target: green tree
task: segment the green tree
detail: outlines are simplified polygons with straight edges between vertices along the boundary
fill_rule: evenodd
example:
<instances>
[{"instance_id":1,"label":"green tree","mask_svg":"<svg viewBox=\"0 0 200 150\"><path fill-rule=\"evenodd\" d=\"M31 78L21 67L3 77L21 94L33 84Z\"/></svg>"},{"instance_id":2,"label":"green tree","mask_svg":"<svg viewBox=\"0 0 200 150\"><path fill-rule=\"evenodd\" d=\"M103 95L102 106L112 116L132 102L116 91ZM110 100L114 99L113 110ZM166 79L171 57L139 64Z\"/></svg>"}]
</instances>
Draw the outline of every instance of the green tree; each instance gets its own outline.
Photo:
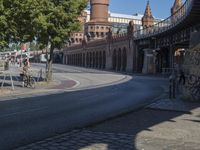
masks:
<instances>
[{"instance_id":1,"label":"green tree","mask_svg":"<svg viewBox=\"0 0 200 150\"><path fill-rule=\"evenodd\" d=\"M37 8L37 10L32 13L34 29L35 32L36 30L36 39L38 43L42 43L44 46L49 47L50 45L50 57L48 61L47 72L47 81L51 81L52 79L52 68L53 56L53 52L55 48L60 49L70 36L71 32L75 31L80 30L80 24L77 18L80 15L83 10L87 5L87 0L41 0L35 2L35 8Z\"/></svg>"},{"instance_id":2,"label":"green tree","mask_svg":"<svg viewBox=\"0 0 200 150\"><path fill-rule=\"evenodd\" d=\"M4 27L0 31L7 31L3 33L0 38L0 45L4 46L10 43L16 43L18 44L27 42L31 42L36 40L38 44L44 48L50 46L50 57L48 61L47 74L47 81L52 81L52 72L53 52L55 48L60 49L70 36L71 32L76 31L80 29L80 24L77 19L83 10L87 5L87 0L0 0L0 13L2 13L0 20L0 27ZM6 28L6 30L3 29Z\"/></svg>"},{"instance_id":3,"label":"green tree","mask_svg":"<svg viewBox=\"0 0 200 150\"><path fill-rule=\"evenodd\" d=\"M6 30L8 26L7 23L6 17L4 13L4 11L3 0L0 0L0 52L1 50L2 52L4 47L8 46L8 42L6 40L6 31L8 30Z\"/></svg>"},{"instance_id":4,"label":"green tree","mask_svg":"<svg viewBox=\"0 0 200 150\"><path fill-rule=\"evenodd\" d=\"M19 44L28 42L33 41L35 37L35 33L32 22L32 8L31 6L32 0L3 0L4 13L7 23L7 41L10 43L15 43Z\"/></svg>"}]
</instances>

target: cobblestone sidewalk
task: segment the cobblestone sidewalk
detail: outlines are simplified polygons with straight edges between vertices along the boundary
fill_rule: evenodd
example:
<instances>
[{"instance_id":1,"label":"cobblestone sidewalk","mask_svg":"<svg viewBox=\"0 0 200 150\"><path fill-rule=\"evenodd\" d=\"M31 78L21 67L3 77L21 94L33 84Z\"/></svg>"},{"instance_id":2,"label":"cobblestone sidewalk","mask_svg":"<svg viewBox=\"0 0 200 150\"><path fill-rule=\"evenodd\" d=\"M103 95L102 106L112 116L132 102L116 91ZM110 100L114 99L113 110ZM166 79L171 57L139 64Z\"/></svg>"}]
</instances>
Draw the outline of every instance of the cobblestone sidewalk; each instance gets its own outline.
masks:
<instances>
[{"instance_id":1,"label":"cobblestone sidewalk","mask_svg":"<svg viewBox=\"0 0 200 150\"><path fill-rule=\"evenodd\" d=\"M168 101L165 99L155 103L147 108L124 115L84 129L76 130L57 136L50 138L25 146L15 149L18 150L45 150L49 149L56 150L200 150L200 104L194 103L187 103L176 101ZM172 110L172 103L176 103L176 104ZM188 110L184 110L185 107ZM169 110L167 108L170 106ZM180 104L178 108L178 104ZM181 107L181 111L179 110Z\"/></svg>"},{"instance_id":2,"label":"cobblestone sidewalk","mask_svg":"<svg viewBox=\"0 0 200 150\"><path fill-rule=\"evenodd\" d=\"M84 150L107 150L107 149L111 150L120 149L118 148L125 150L131 150L133 149L132 140L132 136L125 134L106 133L100 132L94 132L87 130L74 130L74 131L64 134L51 138L32 144L16 149L17 150L37 149L40 150L46 149L59 150L79 150L77 149Z\"/></svg>"}]
</instances>

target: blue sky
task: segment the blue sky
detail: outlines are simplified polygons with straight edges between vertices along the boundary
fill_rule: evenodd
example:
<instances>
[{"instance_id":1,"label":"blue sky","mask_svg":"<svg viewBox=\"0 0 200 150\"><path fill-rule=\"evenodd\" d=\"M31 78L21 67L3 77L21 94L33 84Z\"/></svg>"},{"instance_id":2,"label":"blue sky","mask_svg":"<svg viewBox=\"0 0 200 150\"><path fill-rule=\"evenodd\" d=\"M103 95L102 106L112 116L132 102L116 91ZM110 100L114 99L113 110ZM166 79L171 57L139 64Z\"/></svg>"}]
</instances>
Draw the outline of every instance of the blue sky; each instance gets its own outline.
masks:
<instances>
[{"instance_id":1,"label":"blue sky","mask_svg":"<svg viewBox=\"0 0 200 150\"><path fill-rule=\"evenodd\" d=\"M144 12L147 2L147 0L110 0L110 4L109 9L111 12L120 13L129 14L133 14L137 13L144 14ZM175 0L150 0L150 4L151 6L152 12L155 17L164 19L170 16L170 9L172 6Z\"/></svg>"}]
</instances>

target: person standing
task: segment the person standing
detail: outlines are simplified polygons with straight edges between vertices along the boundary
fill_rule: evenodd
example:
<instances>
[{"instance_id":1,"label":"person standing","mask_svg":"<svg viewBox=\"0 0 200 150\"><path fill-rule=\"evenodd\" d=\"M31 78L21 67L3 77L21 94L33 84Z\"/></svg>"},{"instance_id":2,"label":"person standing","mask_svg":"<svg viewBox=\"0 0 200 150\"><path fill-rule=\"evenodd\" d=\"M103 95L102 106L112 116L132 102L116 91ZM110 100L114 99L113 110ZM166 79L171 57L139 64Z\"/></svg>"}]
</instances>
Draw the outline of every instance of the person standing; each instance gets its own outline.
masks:
<instances>
[{"instance_id":1,"label":"person standing","mask_svg":"<svg viewBox=\"0 0 200 150\"><path fill-rule=\"evenodd\" d=\"M179 84L183 83L181 84L185 85L185 74L183 70L180 70L179 83Z\"/></svg>"}]
</instances>

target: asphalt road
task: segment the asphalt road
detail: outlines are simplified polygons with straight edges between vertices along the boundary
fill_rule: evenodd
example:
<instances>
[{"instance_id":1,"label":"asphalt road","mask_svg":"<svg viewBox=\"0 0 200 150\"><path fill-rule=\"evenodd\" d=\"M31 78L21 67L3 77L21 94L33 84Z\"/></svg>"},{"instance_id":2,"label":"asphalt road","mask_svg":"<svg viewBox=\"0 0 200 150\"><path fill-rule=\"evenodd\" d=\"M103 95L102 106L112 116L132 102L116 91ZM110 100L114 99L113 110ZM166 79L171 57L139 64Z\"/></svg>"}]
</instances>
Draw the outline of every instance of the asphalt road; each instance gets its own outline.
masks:
<instances>
[{"instance_id":1,"label":"asphalt road","mask_svg":"<svg viewBox=\"0 0 200 150\"><path fill-rule=\"evenodd\" d=\"M33 97L21 99L2 101L0 103L0 149L3 150L11 149L31 143L65 132L69 131L69 130L86 126L92 123L96 123L114 116L134 110L152 102L164 92L162 87L166 84L166 80L158 78L139 76L132 76L134 77L126 82L94 88L82 88L82 89L55 94L37 97ZM81 81L81 74L85 73L89 76L84 75L83 79L87 78L88 80L84 82L81 82L81 84L92 84L94 79L90 77L91 73L99 74L99 76L105 76L106 73L113 74L116 73L107 72L96 70L86 69L69 66L56 65L54 71L57 72L73 72L73 75L77 74Z\"/></svg>"}]
</instances>

